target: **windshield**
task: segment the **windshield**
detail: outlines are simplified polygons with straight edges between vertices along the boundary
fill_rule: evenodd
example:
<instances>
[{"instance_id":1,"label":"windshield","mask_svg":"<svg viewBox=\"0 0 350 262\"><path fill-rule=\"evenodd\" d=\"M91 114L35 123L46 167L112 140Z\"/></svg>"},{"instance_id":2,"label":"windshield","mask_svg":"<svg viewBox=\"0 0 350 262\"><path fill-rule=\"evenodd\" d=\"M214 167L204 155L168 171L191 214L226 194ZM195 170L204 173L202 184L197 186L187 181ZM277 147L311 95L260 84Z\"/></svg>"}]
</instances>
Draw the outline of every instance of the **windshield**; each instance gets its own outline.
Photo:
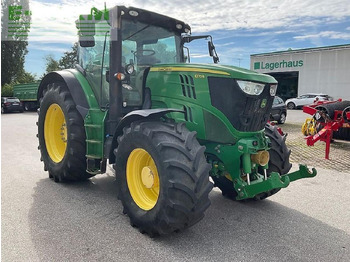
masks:
<instances>
[{"instance_id":1,"label":"windshield","mask_svg":"<svg viewBox=\"0 0 350 262\"><path fill-rule=\"evenodd\" d=\"M123 20L122 27L122 68L129 64L134 64L135 71L131 76L127 88L123 88L123 97L127 105L138 105L142 102L144 74L145 70L155 64L164 64L179 63L183 61L183 55L181 45L181 38L180 34L174 32L158 26L147 24L137 21Z\"/></svg>"},{"instance_id":2,"label":"windshield","mask_svg":"<svg viewBox=\"0 0 350 262\"><path fill-rule=\"evenodd\" d=\"M181 39L180 35L161 27L134 21L124 20L122 28L123 47L122 50L123 58L128 64L131 60L135 65L142 64L140 65L148 64L152 65L158 63L177 63L182 62L182 54L180 46L181 44Z\"/></svg>"}]
</instances>

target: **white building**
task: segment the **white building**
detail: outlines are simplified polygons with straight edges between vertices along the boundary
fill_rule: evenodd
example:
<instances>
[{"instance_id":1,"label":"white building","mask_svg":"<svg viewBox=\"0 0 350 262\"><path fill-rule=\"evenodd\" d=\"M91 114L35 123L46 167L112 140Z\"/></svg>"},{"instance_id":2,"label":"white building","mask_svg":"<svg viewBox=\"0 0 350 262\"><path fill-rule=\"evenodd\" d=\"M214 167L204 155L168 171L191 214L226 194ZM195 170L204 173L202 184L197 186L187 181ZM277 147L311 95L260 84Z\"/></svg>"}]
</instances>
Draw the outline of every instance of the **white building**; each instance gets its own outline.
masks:
<instances>
[{"instance_id":1,"label":"white building","mask_svg":"<svg viewBox=\"0 0 350 262\"><path fill-rule=\"evenodd\" d=\"M251 55L250 68L255 71L262 73L266 73L275 77L279 84L277 94L285 99L308 93L322 93L327 94L336 99L341 98L345 100L350 100L350 44L344 45L323 47L284 51Z\"/></svg>"}]
</instances>

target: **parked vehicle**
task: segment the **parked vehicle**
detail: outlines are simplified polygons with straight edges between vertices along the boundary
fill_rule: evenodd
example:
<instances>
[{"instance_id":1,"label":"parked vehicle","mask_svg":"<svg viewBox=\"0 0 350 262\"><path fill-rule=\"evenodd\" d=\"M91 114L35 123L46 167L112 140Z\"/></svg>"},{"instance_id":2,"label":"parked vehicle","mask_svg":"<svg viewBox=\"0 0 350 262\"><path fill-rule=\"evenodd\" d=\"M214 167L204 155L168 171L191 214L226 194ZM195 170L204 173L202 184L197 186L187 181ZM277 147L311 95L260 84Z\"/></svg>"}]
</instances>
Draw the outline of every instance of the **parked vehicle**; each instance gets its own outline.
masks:
<instances>
[{"instance_id":1,"label":"parked vehicle","mask_svg":"<svg viewBox=\"0 0 350 262\"><path fill-rule=\"evenodd\" d=\"M305 105L309 105L314 103L317 99L320 101L331 101L334 99L328 95L319 93L309 93L307 94L301 95L296 98L293 98L287 99L285 103L288 109L293 109L300 108Z\"/></svg>"},{"instance_id":2,"label":"parked vehicle","mask_svg":"<svg viewBox=\"0 0 350 262\"><path fill-rule=\"evenodd\" d=\"M284 101L280 97L276 96L275 96L272 107L270 115L270 120L275 121L276 121L280 124L284 124L286 120L287 112L287 107Z\"/></svg>"},{"instance_id":3,"label":"parked vehicle","mask_svg":"<svg viewBox=\"0 0 350 262\"><path fill-rule=\"evenodd\" d=\"M39 106L37 98L37 93L39 85L39 82L35 82L31 83L21 84L14 85L14 96L15 96L20 99L20 100L23 104L23 107L25 111L36 110Z\"/></svg>"},{"instance_id":4,"label":"parked vehicle","mask_svg":"<svg viewBox=\"0 0 350 262\"><path fill-rule=\"evenodd\" d=\"M2 97L1 100L1 113L14 112L23 112L23 105L17 97Z\"/></svg>"}]
</instances>

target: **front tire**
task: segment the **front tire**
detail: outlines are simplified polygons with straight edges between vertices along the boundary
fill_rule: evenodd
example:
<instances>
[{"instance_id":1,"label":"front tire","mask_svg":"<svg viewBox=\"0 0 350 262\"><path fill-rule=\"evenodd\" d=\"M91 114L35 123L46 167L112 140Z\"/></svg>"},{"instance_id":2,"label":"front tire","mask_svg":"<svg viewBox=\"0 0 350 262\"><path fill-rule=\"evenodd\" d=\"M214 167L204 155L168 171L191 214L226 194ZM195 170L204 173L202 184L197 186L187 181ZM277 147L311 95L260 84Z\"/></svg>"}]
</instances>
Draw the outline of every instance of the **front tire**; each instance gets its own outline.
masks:
<instances>
[{"instance_id":1,"label":"front tire","mask_svg":"<svg viewBox=\"0 0 350 262\"><path fill-rule=\"evenodd\" d=\"M49 176L56 182L65 181L74 181L85 180L93 175L86 173L86 159L85 155L86 149L84 123L82 118L77 109L68 89L65 84L60 82L50 84L43 92L43 96L40 100L40 109L38 123L38 128L39 148L41 152L41 159L44 163L44 170L49 172Z\"/></svg>"},{"instance_id":2,"label":"front tire","mask_svg":"<svg viewBox=\"0 0 350 262\"><path fill-rule=\"evenodd\" d=\"M118 138L118 147L114 151L116 158L116 164L114 165L119 192L118 198L122 201L124 212L129 216L131 225L139 228L140 232L147 233L151 236L166 234L186 228L200 221L204 216L204 211L210 206L209 193L212 188L209 178L210 165L207 163L204 155L205 147L199 145L195 137L195 132L188 131L184 124L174 124L158 122L136 122L123 129L123 135Z\"/></svg>"},{"instance_id":3,"label":"front tire","mask_svg":"<svg viewBox=\"0 0 350 262\"><path fill-rule=\"evenodd\" d=\"M219 188L221 191L223 196L229 198L235 201L238 194L235 189L234 186L234 185L231 179L225 176L218 176L220 177L213 176L212 178L214 182L214 186Z\"/></svg>"}]
</instances>

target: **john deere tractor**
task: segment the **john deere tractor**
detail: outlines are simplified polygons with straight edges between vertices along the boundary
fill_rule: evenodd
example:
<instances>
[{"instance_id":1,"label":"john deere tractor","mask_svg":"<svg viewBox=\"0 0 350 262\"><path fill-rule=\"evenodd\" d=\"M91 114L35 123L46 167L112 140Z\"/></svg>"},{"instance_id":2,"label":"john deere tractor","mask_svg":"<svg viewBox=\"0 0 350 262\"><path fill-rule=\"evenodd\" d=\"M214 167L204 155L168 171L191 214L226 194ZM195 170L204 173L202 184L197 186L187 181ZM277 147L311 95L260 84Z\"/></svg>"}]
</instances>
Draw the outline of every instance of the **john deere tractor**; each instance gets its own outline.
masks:
<instances>
[{"instance_id":1,"label":"john deere tractor","mask_svg":"<svg viewBox=\"0 0 350 262\"><path fill-rule=\"evenodd\" d=\"M79 61L75 69L51 72L42 79L38 92L40 107L38 125L39 146L44 168L55 182L86 180L93 176L106 172L107 160L115 170L119 197L133 226L152 236L182 230L201 220L210 204L208 196L213 186L209 177L225 196L236 200L253 199L263 199L288 186L291 181L316 175L315 169L311 172L301 164L298 171L287 174L291 167L289 160L290 150L286 148L285 139L274 126L267 124L277 85L276 80L270 76L235 67L215 64L219 61L211 36L192 36L190 26L183 22L163 15L132 7L116 6L101 11L93 7L89 15L80 15L76 22L79 38ZM191 64L189 52L185 44L201 38L208 39L208 52L214 59L214 64Z\"/></svg>"}]
</instances>

